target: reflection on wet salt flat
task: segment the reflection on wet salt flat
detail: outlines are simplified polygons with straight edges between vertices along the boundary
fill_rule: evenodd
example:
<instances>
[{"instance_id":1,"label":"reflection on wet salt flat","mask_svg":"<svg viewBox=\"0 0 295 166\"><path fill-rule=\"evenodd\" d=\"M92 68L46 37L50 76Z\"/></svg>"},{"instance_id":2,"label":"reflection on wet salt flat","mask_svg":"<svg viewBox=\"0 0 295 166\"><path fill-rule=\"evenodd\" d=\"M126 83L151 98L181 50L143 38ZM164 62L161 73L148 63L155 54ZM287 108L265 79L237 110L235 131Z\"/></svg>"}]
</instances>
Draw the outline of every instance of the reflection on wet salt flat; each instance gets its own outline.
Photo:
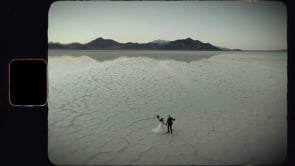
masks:
<instances>
[{"instance_id":1,"label":"reflection on wet salt flat","mask_svg":"<svg viewBox=\"0 0 295 166\"><path fill-rule=\"evenodd\" d=\"M102 51L49 50L49 116L48 151L50 160L55 164L70 165L101 165L106 164L117 165L148 164L183 165L192 164L196 165L219 164L278 164L284 161L286 155L287 107L286 95L287 91L287 57L286 52L273 52L265 53L187 51ZM157 127L158 121L155 116L160 115L166 120L169 114L176 118L173 127L173 134L154 134L151 130Z\"/></svg>"},{"instance_id":2,"label":"reflection on wet salt flat","mask_svg":"<svg viewBox=\"0 0 295 166\"><path fill-rule=\"evenodd\" d=\"M144 57L151 58L157 60L173 60L186 62L190 62L198 60L205 58L209 58L212 56L220 54L220 51L151 51L123 50L98 50L100 51L94 50L56 50L52 49L54 50L49 50L49 54L51 57L56 56L58 57L63 55L67 55L75 57L80 57L78 56L84 55L92 58L98 61L102 61L113 60L122 57Z\"/></svg>"}]
</instances>

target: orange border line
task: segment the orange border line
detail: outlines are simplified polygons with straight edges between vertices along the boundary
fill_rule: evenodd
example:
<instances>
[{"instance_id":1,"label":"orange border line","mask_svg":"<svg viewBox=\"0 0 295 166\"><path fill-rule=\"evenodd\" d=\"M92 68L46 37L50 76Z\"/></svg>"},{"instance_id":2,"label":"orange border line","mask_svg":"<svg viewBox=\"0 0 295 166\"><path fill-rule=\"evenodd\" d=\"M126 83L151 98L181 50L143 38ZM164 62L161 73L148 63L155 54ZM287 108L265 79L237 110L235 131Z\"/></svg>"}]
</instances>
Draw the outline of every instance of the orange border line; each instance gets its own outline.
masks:
<instances>
[{"instance_id":1,"label":"orange border line","mask_svg":"<svg viewBox=\"0 0 295 166\"><path fill-rule=\"evenodd\" d=\"M9 90L8 94L9 98L9 102L11 106L20 107L27 107L46 106L44 105L48 104L48 63L45 59L37 58L21 58L17 59L14 59L10 60L8 67L8 86ZM11 96L10 93L10 66L13 61L24 61L26 60L31 61L36 60L40 60L44 62L45 62L46 66L46 102L44 104L40 105L16 105L11 102L10 97Z\"/></svg>"}]
</instances>

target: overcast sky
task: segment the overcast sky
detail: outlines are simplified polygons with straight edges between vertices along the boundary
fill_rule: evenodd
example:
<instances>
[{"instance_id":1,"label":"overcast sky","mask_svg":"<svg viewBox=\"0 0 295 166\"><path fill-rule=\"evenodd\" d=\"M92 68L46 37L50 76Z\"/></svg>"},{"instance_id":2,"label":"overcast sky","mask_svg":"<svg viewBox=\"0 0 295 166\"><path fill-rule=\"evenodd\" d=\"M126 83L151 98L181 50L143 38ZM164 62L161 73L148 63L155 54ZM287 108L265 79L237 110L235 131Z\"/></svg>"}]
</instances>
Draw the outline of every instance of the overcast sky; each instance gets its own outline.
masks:
<instances>
[{"instance_id":1,"label":"overcast sky","mask_svg":"<svg viewBox=\"0 0 295 166\"><path fill-rule=\"evenodd\" d=\"M101 37L115 40L119 42L134 42L143 43L152 41L157 39L168 40L184 39L189 37L204 42L208 42L214 45L230 48L238 48L246 50L262 50L287 49L287 12L285 6L279 2L261 2L255 3L227 1L228 2L190 1L124 1L59 1L52 4L49 11L49 16L48 38L49 42L69 43L74 42L86 43L96 38Z\"/></svg>"}]
</instances>

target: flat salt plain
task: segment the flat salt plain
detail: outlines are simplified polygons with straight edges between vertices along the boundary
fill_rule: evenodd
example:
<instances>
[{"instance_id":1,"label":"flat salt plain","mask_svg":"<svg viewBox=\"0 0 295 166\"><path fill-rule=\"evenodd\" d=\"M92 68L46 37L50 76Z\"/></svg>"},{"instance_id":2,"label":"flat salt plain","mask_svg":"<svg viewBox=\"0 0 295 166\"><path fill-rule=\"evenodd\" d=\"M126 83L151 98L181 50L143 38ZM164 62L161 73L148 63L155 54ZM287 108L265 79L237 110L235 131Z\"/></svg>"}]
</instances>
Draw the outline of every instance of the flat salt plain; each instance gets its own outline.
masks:
<instances>
[{"instance_id":1,"label":"flat salt plain","mask_svg":"<svg viewBox=\"0 0 295 166\"><path fill-rule=\"evenodd\" d=\"M286 156L287 136L287 52L221 52L199 51L123 51L49 50L48 58L49 70L49 82L48 151L50 160L57 165L180 165L269 164L279 164L283 162ZM173 134L154 134L151 130L157 126L158 122L155 116L159 114L166 120L169 114L176 118Z\"/></svg>"}]
</instances>

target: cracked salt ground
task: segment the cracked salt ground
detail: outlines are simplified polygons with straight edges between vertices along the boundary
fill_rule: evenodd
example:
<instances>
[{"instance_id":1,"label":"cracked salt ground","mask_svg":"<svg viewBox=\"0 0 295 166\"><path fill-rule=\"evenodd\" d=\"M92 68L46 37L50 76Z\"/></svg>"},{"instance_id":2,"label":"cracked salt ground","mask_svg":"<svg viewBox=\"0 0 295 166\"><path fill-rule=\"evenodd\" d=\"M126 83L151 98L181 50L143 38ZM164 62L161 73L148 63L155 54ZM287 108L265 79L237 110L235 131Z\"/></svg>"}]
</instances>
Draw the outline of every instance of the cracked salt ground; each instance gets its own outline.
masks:
<instances>
[{"instance_id":1,"label":"cracked salt ground","mask_svg":"<svg viewBox=\"0 0 295 166\"><path fill-rule=\"evenodd\" d=\"M270 55L257 55L236 53L235 55L224 54L202 59L188 63L174 60L157 60L146 57L122 57L112 60L100 62L88 56L52 56L49 51L49 116L48 151L50 160L57 165L126 165L132 164L137 165L148 164L177 165L244 164L278 164L282 162L286 154L286 94L287 90L286 59L286 53L270 53ZM165 120L169 114L176 118L173 134L155 134L150 131L158 125L156 114L164 116ZM70 51L65 51L61 54L71 55ZM113 52L103 52L103 54L110 54ZM97 51L99 57L101 52Z\"/></svg>"}]
</instances>

